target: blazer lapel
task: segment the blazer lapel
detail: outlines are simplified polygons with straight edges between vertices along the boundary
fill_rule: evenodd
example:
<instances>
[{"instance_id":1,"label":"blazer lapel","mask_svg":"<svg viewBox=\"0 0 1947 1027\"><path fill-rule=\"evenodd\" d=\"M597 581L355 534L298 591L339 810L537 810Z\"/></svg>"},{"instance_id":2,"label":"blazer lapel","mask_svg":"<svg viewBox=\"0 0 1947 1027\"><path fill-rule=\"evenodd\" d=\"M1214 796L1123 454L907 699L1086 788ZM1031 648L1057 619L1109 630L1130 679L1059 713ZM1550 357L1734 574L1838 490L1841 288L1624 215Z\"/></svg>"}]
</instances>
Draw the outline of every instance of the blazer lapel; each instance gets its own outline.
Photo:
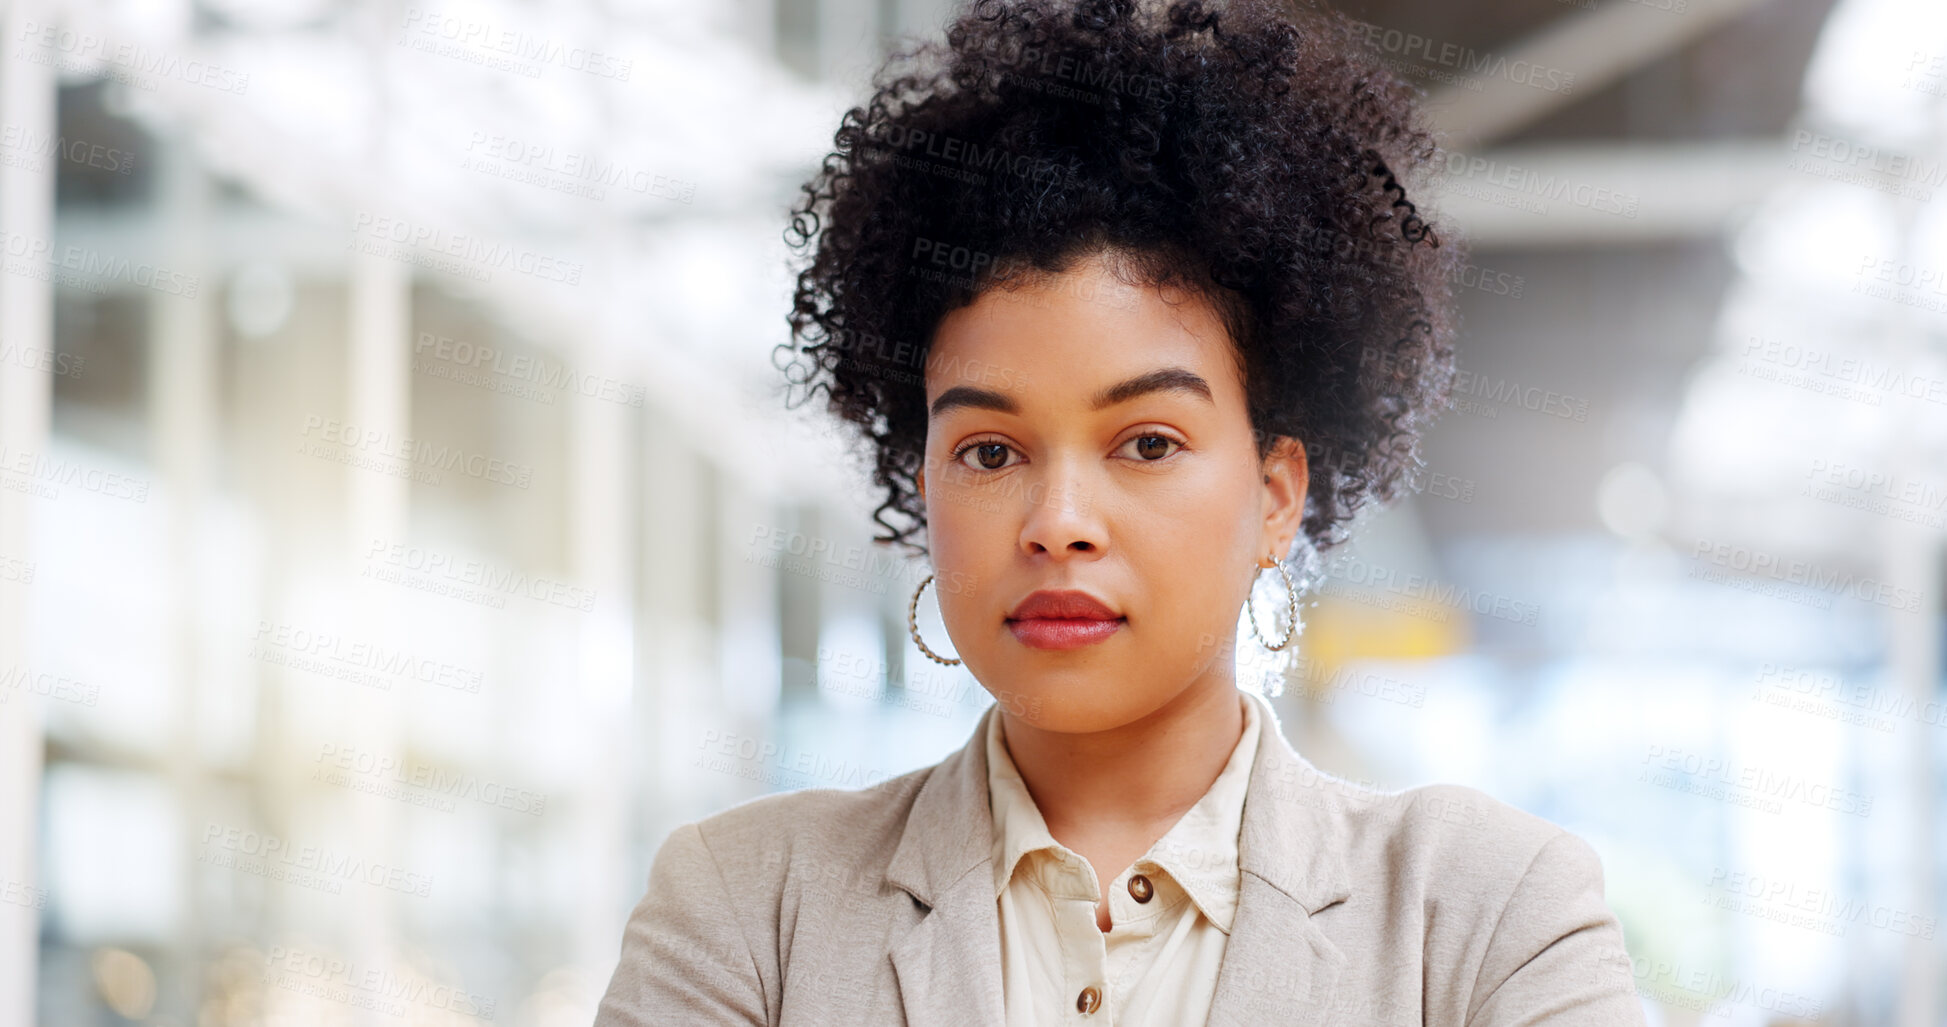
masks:
<instances>
[{"instance_id":1,"label":"blazer lapel","mask_svg":"<svg viewBox=\"0 0 1947 1027\"><path fill-rule=\"evenodd\" d=\"M1349 876L1342 855L1345 830L1337 780L1316 769L1288 744L1269 701L1248 694L1265 718L1245 799L1239 842L1240 893L1208 1020L1210 1027L1329 1022L1346 959L1312 917L1350 895ZM984 732L995 707L987 708L968 743L941 762L919 791L886 874L888 882L907 891L926 913L891 945L890 955L909 1027L957 1027L1000 1024L1004 1017L998 913L992 878L993 825L988 795Z\"/></svg>"},{"instance_id":2,"label":"blazer lapel","mask_svg":"<svg viewBox=\"0 0 1947 1027\"><path fill-rule=\"evenodd\" d=\"M954 1027L1003 1023L1004 1011L998 912L992 877L993 824L987 789L984 732L995 707L987 708L967 744L941 762L919 791L887 871L887 881L907 891L926 911L920 921L893 943L890 954L909 1027Z\"/></svg>"},{"instance_id":3,"label":"blazer lapel","mask_svg":"<svg viewBox=\"0 0 1947 1027\"><path fill-rule=\"evenodd\" d=\"M1347 960L1323 934L1301 903L1256 875L1243 875L1237 914L1228 940L1207 1022L1210 1027L1258 1027L1265 1024L1327 1024L1339 1022L1329 1014L1336 1004L1338 980Z\"/></svg>"},{"instance_id":4,"label":"blazer lapel","mask_svg":"<svg viewBox=\"0 0 1947 1027\"><path fill-rule=\"evenodd\" d=\"M1240 889L1238 910L1228 939L1208 1019L1210 1027L1275 1023L1330 1023L1346 958L1320 929L1313 915L1350 896L1349 877L1342 855L1344 821L1335 814L1336 780L1322 773L1289 746L1269 702L1250 694L1265 719L1246 796L1239 842Z\"/></svg>"}]
</instances>

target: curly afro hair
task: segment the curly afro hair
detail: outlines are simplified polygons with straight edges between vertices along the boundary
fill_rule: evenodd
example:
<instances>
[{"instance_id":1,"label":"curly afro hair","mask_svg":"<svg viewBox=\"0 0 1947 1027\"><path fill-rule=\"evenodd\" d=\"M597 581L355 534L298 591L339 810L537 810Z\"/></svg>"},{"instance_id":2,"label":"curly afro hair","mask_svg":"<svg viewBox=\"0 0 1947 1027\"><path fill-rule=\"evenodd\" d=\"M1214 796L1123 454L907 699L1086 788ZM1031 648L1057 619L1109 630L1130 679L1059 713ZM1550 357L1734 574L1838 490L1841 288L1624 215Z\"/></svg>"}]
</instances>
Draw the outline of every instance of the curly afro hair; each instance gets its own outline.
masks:
<instances>
[{"instance_id":1,"label":"curly afro hair","mask_svg":"<svg viewBox=\"0 0 1947 1027\"><path fill-rule=\"evenodd\" d=\"M1343 541L1354 513L1415 486L1420 431L1450 400L1456 321L1450 287L1462 257L1408 201L1401 180L1429 170L1439 150L1418 119L1415 90L1362 49L1356 22L1341 14L1277 6L1273 0L1153 3L1142 0L977 0L935 41L893 55L874 77L871 99L844 115L831 151L792 209L786 240L797 253L816 247L796 282L789 341L773 359L805 401L825 390L829 409L874 456L873 483L887 491L872 519L887 531L874 540L927 551L910 537L926 525L917 485L928 430L922 371L941 316L997 284L1065 270L1083 256L1102 252L1131 284L1185 286L1214 304L1238 352L1261 459L1281 436L1303 440L1311 469L1302 526L1310 558Z\"/></svg>"}]
</instances>

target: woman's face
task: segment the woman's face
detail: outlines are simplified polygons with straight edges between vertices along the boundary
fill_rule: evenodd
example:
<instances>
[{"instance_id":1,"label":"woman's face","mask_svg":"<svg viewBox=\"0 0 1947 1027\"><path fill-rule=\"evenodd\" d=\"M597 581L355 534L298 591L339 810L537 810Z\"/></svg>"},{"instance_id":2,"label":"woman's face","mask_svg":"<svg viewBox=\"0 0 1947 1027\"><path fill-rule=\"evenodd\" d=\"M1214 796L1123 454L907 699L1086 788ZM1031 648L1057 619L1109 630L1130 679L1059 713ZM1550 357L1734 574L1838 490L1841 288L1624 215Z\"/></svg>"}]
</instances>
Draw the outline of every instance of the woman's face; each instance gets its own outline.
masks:
<instances>
[{"instance_id":1,"label":"woman's face","mask_svg":"<svg viewBox=\"0 0 1947 1027\"><path fill-rule=\"evenodd\" d=\"M1193 293L1127 286L1095 257L1035 284L993 289L941 319L927 361L928 435L920 484L942 615L957 656L1007 713L1048 730L1079 733L1119 728L1203 689L1233 687L1236 620L1260 564L1286 552L1300 524L1307 473L1302 448L1287 442L1260 464L1233 346L1216 310ZM1105 607L1092 614L1072 608L1023 609L1035 592L1074 590Z\"/></svg>"}]
</instances>

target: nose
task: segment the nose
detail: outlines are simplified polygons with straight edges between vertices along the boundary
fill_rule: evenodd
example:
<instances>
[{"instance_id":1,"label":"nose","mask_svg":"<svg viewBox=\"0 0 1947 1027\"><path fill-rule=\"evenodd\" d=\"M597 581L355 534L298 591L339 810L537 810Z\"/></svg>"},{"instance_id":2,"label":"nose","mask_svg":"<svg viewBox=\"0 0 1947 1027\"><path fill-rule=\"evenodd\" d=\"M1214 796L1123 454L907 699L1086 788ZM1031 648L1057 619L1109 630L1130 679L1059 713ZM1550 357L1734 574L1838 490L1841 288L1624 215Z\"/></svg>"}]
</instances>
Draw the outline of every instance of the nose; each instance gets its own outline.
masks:
<instances>
[{"instance_id":1,"label":"nose","mask_svg":"<svg viewBox=\"0 0 1947 1027\"><path fill-rule=\"evenodd\" d=\"M1088 500L1087 486L1080 474L1057 467L1048 474L1030 481L1016 501L1027 504L1020 535L1021 550L1030 556L1042 554L1058 559L1097 555L1105 551L1108 541L1105 523Z\"/></svg>"}]
</instances>

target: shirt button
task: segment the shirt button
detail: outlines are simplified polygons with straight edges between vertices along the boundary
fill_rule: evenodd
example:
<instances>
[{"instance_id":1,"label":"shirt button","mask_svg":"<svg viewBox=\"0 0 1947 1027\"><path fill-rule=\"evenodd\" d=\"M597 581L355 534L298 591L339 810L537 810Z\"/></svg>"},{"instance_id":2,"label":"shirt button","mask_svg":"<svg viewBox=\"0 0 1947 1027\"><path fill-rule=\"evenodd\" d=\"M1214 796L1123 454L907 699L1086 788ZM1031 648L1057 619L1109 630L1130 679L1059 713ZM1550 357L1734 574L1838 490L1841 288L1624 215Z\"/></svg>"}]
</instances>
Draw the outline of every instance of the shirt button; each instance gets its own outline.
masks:
<instances>
[{"instance_id":1,"label":"shirt button","mask_svg":"<svg viewBox=\"0 0 1947 1027\"><path fill-rule=\"evenodd\" d=\"M1079 993L1076 1003L1077 1009L1084 1014L1090 1014L1098 1008L1100 1003L1100 990L1094 986L1087 986Z\"/></svg>"},{"instance_id":2,"label":"shirt button","mask_svg":"<svg viewBox=\"0 0 1947 1027\"><path fill-rule=\"evenodd\" d=\"M1128 882L1128 891L1137 903L1147 903L1153 896L1154 892L1150 881L1144 875L1136 874L1131 877Z\"/></svg>"}]
</instances>

